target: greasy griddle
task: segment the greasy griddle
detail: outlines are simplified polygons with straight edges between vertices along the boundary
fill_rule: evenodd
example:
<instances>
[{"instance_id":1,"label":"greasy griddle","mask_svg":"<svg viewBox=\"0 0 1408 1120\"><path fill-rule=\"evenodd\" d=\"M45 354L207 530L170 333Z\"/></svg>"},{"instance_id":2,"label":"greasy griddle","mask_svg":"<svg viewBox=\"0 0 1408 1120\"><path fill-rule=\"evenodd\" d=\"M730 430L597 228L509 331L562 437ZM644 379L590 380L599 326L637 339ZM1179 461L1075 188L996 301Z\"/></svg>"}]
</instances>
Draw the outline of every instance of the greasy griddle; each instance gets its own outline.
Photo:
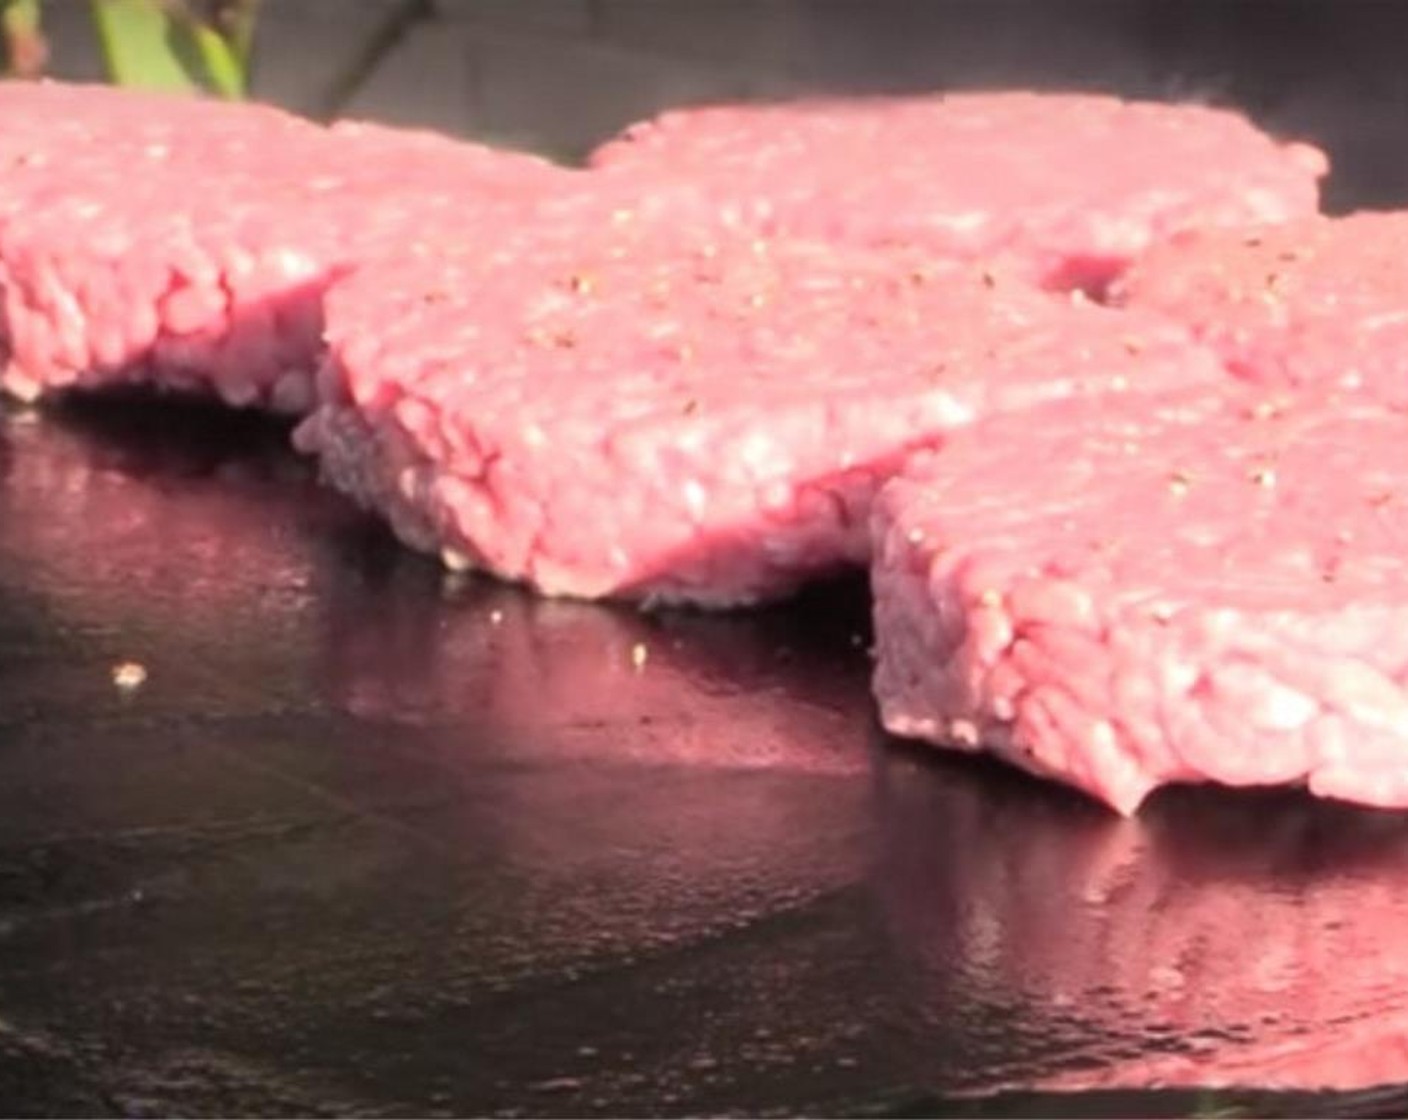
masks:
<instances>
[{"instance_id":1,"label":"greasy griddle","mask_svg":"<svg viewBox=\"0 0 1408 1120\"><path fill-rule=\"evenodd\" d=\"M857 581L824 588L783 609L721 617L549 602L412 557L315 481L272 423L175 406L107 401L75 411L0 411L0 1109L10 1114L999 1114L1185 1114L1227 1104L1205 1092L1143 1093L1151 1083L1292 1090L1250 1098L1260 1114L1390 1114L1408 1102L1391 1084L1408 1081L1408 817L1317 803L1294 793L1163 792L1132 822L989 763L950 759L883 740L869 707L865 586ZM114 686L111 667L140 661L149 678L130 693ZM1347 1094L1304 1096L1331 1082Z\"/></svg>"}]
</instances>

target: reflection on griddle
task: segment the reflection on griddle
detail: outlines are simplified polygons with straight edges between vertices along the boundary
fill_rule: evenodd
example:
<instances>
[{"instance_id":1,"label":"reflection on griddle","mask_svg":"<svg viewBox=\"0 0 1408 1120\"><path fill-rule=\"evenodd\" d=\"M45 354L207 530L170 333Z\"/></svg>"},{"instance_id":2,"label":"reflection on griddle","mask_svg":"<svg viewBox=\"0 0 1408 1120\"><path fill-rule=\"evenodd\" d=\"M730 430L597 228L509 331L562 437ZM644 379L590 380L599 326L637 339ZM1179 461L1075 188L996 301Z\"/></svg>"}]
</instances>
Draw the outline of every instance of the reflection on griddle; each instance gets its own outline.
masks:
<instances>
[{"instance_id":1,"label":"reflection on griddle","mask_svg":"<svg viewBox=\"0 0 1408 1120\"><path fill-rule=\"evenodd\" d=\"M1116 819L1070 795L982 766L916 765L906 753L891 753L879 770L877 815L884 839L875 882L895 950L911 978L912 1014L921 1022L977 1005L1008 1008L1035 1036L1061 1034L1070 1042L1053 1067L1034 1054L1013 1054L983 1072L1018 1085L1067 1090L1163 1085L1346 1089L1408 1080L1408 838L1408 818L1314 801L1293 792L1168 791L1134 820Z\"/></svg>"},{"instance_id":2,"label":"reflection on griddle","mask_svg":"<svg viewBox=\"0 0 1408 1120\"><path fill-rule=\"evenodd\" d=\"M209 715L258 702L272 710L300 703L303 690L295 675L271 671L298 649L320 552L317 537L356 515L321 501L309 466L286 452L286 427L258 417L107 395L55 409L0 412L0 459L8 464L0 481L0 571L27 613L47 620L32 656L9 663L11 716L106 712L117 699L107 666L79 667L100 652L112 664L132 661L150 671L141 693L144 710L181 713L187 696L200 691ZM17 674L33 684L20 690ZM39 665L41 652L54 663Z\"/></svg>"},{"instance_id":3,"label":"reflection on griddle","mask_svg":"<svg viewBox=\"0 0 1408 1120\"><path fill-rule=\"evenodd\" d=\"M0 430L9 465L0 494L0 517L5 531L0 543L30 587L61 603L93 607L105 602L107 614L232 625L239 619L230 617L270 588L291 587L307 580L309 553L279 520L305 502L314 482L306 466L283 452L284 428L254 415L226 414L202 406L162 408L151 401L116 395L77 403L51 413L31 412L10 419Z\"/></svg>"},{"instance_id":4,"label":"reflection on griddle","mask_svg":"<svg viewBox=\"0 0 1408 1120\"><path fill-rule=\"evenodd\" d=\"M813 612L802 606L758 616L644 615L629 608L540 599L487 581L451 582L442 595L426 594L425 571L407 571L385 583L376 598L350 593L331 605L323 677L336 700L361 717L429 725L467 721L487 731L519 760L579 759L599 762L859 774L868 767L870 717L864 602L858 586L832 590Z\"/></svg>"}]
</instances>

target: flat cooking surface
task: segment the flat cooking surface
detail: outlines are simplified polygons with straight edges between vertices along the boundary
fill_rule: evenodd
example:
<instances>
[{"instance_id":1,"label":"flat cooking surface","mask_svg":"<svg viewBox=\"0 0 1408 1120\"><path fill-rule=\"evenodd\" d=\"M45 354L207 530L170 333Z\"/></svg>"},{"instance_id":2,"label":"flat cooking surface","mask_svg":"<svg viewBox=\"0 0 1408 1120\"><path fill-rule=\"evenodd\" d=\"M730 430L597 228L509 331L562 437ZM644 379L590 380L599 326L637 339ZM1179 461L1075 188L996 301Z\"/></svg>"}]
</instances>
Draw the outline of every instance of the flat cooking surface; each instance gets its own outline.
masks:
<instances>
[{"instance_id":1,"label":"flat cooking surface","mask_svg":"<svg viewBox=\"0 0 1408 1120\"><path fill-rule=\"evenodd\" d=\"M273 427L205 412L108 404L58 415L0 410L0 1110L11 1114L930 1113L1205 1114L1228 1103L1205 1092L1122 1094L1150 1083L1353 1089L1408 1080L1408 817L1316 804L1301 796L1167 792L1133 823L991 766L946 760L881 740L868 705L864 587L831 587L783 610L739 617L660 616L538 600L480 580L446 578L318 488ZM1389 1114L1408 1102L1391 1089L1321 1098L1254 1095L1260 1113ZM111 666L130 658L148 667L147 684L126 695L111 682Z\"/></svg>"}]
</instances>

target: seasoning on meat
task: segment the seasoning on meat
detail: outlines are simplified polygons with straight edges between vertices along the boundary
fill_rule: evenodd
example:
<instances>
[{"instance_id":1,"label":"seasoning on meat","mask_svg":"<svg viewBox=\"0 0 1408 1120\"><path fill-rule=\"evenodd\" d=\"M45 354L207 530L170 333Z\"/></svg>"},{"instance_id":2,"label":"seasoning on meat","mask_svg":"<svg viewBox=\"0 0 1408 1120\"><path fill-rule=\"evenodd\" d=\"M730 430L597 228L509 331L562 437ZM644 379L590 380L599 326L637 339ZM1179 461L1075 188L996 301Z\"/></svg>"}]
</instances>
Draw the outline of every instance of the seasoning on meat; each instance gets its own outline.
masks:
<instances>
[{"instance_id":1,"label":"seasoning on meat","mask_svg":"<svg viewBox=\"0 0 1408 1120\"><path fill-rule=\"evenodd\" d=\"M1123 305L1147 309L1182 320L1221 354L1232 372L1252 382L1289 388L1301 385L1363 390L1389 402L1408 404L1408 212L1365 212L1342 218L1313 218L1253 231L1205 231L1183 235L1150 250L1115 288L1114 298Z\"/></svg>"},{"instance_id":2,"label":"seasoning on meat","mask_svg":"<svg viewBox=\"0 0 1408 1120\"><path fill-rule=\"evenodd\" d=\"M1329 167L1324 153L1303 143L1280 143L1235 112L1200 105L1129 102L1101 95L997 92L677 109L630 128L592 154L592 165L662 192L681 182L708 190L739 220L766 229L861 244L922 244L932 251L972 259L1004 253L1049 285L1100 290L1145 247L1181 228L1283 221L1316 213L1319 181Z\"/></svg>"},{"instance_id":3,"label":"seasoning on meat","mask_svg":"<svg viewBox=\"0 0 1408 1120\"><path fill-rule=\"evenodd\" d=\"M1377 805L1408 806L1408 597L1403 591L1408 527L1378 506L1379 496L1408 487L1403 415L1363 395L1306 394L1266 415L1232 384L1219 391L1187 390L1157 400L1112 396L1100 402L1059 402L1020 417L1000 417L955 438L885 489L875 505L876 553L872 573L878 658L874 684L885 726L892 732L966 750L987 750L1023 768L1069 783L1127 814L1161 783L1206 781L1234 785L1306 783L1315 794ZM1195 464L1196 481L1173 492L1168 483Z\"/></svg>"},{"instance_id":4,"label":"seasoning on meat","mask_svg":"<svg viewBox=\"0 0 1408 1120\"><path fill-rule=\"evenodd\" d=\"M608 220L621 203L606 191L558 197L530 223L478 230L465 251L401 252L345 280L328 297L329 362L320 380L320 404L295 435L335 486L385 515L405 543L434 554L453 555L549 594L728 606L781 597L814 576L868 560L868 509L875 490L911 454L978 416L1074 394L1132 392L1225 377L1217 363L1174 324L1061 300L1005 280L990 288L973 268L953 265L916 285L910 264L892 254L784 238L760 242L706 204L644 203L630 220ZM570 279L592 276L590 293Z\"/></svg>"},{"instance_id":5,"label":"seasoning on meat","mask_svg":"<svg viewBox=\"0 0 1408 1120\"><path fill-rule=\"evenodd\" d=\"M322 296L326 286L376 248L429 236L440 218L463 226L494 207L509 207L574 175L528 155L500 152L428 133L353 123L324 128L267 106L223 103L106 87L47 83L0 83L0 383L0 388L27 400L65 386L144 382L166 389L214 391L230 405L264 404L297 414L309 407L311 370L321 352Z\"/></svg>"}]
</instances>

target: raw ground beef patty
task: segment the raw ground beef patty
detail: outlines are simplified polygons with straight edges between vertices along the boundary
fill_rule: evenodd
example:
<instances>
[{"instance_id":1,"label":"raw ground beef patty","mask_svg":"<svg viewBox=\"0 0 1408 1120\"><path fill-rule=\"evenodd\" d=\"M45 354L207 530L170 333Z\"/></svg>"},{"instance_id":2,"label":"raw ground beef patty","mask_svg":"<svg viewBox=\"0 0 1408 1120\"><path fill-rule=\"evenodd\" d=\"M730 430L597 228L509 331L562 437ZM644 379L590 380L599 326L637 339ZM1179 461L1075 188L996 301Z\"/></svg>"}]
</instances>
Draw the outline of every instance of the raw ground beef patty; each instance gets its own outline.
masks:
<instances>
[{"instance_id":1,"label":"raw ground beef patty","mask_svg":"<svg viewBox=\"0 0 1408 1120\"><path fill-rule=\"evenodd\" d=\"M1307 394L1283 403L1223 390L1150 401L1111 397L1097 406L1059 404L962 434L886 488L876 504L873 579L878 654L875 687L885 725L892 732L967 750L986 749L1031 771L1063 780L1129 814L1161 783L1209 781L1234 785L1306 783L1315 794L1383 806L1408 806L1408 593L1405 584L1408 419L1359 393L1330 401Z\"/></svg>"},{"instance_id":2,"label":"raw ground beef patty","mask_svg":"<svg viewBox=\"0 0 1408 1120\"><path fill-rule=\"evenodd\" d=\"M53 388L139 380L174 389L213 389L230 404L268 404L297 413L308 407L311 369L321 348L321 295L330 281L385 243L426 233L441 217L466 231L485 215L574 176L541 160L423 133L352 123L327 129L274 109L79 85L3 83L0 91L0 388L27 399Z\"/></svg>"},{"instance_id":3,"label":"raw ground beef patty","mask_svg":"<svg viewBox=\"0 0 1408 1120\"><path fill-rule=\"evenodd\" d=\"M933 250L969 259L1004 251L1049 285L1098 289L1150 243L1180 228L1280 221L1315 213L1327 159L1313 146L1279 143L1236 113L1202 106L1131 102L1095 95L1004 92L682 109L633 127L592 154L592 165L621 175L642 177L662 190L676 180L703 184L765 230L860 243L921 243Z\"/></svg>"},{"instance_id":4,"label":"raw ground beef patty","mask_svg":"<svg viewBox=\"0 0 1408 1120\"><path fill-rule=\"evenodd\" d=\"M1348 217L1307 219L1275 227L1190 233L1154 248L1133 267L1112 293L1119 303L1168 314L1185 322L1221 354L1233 372L1251 381L1274 386L1314 385L1361 389L1386 400L1408 405L1408 212L1365 212Z\"/></svg>"},{"instance_id":5,"label":"raw ground beef patty","mask_svg":"<svg viewBox=\"0 0 1408 1120\"><path fill-rule=\"evenodd\" d=\"M910 453L978 415L1075 393L1164 386L1225 376L1209 353L1190 345L1182 327L1044 294L975 269L906 263L897 256L800 241L760 239L719 221L709 205L685 212L677 200L636 212L584 195L559 198L533 222L475 238L466 253L403 252L338 284L328 300L329 361L319 384L319 406L295 435L334 485L387 516L401 539L458 567L480 567L549 594L734 605L784 595L811 575L867 560L870 496Z\"/></svg>"}]
</instances>

